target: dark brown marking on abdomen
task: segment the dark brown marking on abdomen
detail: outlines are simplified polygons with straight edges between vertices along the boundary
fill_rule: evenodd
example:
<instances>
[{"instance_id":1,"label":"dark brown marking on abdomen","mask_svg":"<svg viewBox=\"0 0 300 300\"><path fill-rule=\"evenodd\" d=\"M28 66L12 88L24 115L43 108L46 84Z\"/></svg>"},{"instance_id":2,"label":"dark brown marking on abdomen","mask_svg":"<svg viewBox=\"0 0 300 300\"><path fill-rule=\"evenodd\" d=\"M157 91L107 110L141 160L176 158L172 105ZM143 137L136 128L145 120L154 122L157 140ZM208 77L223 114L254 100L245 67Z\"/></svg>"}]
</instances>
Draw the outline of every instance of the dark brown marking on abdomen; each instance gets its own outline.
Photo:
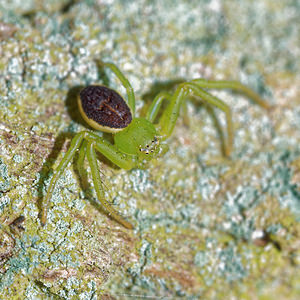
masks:
<instances>
[{"instance_id":1,"label":"dark brown marking on abdomen","mask_svg":"<svg viewBox=\"0 0 300 300\"><path fill-rule=\"evenodd\" d=\"M109 88L102 86L95 86L91 85L83 89L80 93L80 99L82 107L84 112L88 118L93 120L102 126L106 126L112 128L124 128L128 126L132 120L131 112L127 104L121 96L115 91Z\"/></svg>"}]
</instances>

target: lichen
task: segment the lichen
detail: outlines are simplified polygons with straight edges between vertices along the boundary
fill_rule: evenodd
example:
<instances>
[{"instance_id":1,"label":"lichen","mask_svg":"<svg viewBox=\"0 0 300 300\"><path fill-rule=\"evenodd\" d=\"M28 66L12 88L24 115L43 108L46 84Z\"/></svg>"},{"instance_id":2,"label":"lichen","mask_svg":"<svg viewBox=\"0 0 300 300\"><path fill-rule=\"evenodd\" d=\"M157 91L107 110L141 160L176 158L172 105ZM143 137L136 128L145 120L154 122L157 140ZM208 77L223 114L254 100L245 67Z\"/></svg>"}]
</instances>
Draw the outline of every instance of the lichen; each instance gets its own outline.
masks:
<instances>
[{"instance_id":1,"label":"lichen","mask_svg":"<svg viewBox=\"0 0 300 300\"><path fill-rule=\"evenodd\" d=\"M300 67L297 59L299 6L293 1L243 1L243 6L237 1L176 0L158 1L57 1L16 1L0 1L0 295L1 299L122 299L146 296L193 299L258 298L296 299L299 294L299 227L300 119L299 76L296 72ZM39 212L53 170L62 157L75 133L87 128L77 112L76 95L82 86L92 83L105 83L124 94L124 90L110 72L103 74L97 66L96 59L114 62L125 72L136 93L138 114L145 112L155 94L163 88L171 88L181 78L238 79L258 92L274 107L268 112L241 97L222 90L216 94L232 108L235 133L234 150L230 160L220 155L220 141L212 120L205 110L190 103L186 106L187 115L182 114L168 143L171 150L163 156L153 161L145 169L119 170L100 157L102 177L109 200L136 226L132 232L123 228L98 207L93 189L83 191L75 169L71 163L62 176L52 197L46 225L41 227ZM226 124L223 113L215 111L222 125Z\"/></svg>"}]
</instances>

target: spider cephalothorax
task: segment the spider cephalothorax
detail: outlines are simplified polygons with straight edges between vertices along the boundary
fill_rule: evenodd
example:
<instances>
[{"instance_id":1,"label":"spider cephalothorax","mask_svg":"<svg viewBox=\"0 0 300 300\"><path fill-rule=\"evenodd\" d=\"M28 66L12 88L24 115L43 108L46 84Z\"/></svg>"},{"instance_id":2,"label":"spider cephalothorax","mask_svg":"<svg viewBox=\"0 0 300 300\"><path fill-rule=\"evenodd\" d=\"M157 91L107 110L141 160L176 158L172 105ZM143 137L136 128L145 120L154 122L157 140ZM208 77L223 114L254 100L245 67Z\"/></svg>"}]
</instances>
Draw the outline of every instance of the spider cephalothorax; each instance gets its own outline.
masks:
<instances>
[{"instance_id":1,"label":"spider cephalothorax","mask_svg":"<svg viewBox=\"0 0 300 300\"><path fill-rule=\"evenodd\" d=\"M173 94L163 91L158 94L153 101L145 117L135 117L135 97L132 87L121 71L112 63L104 63L121 81L127 92L127 102L115 91L107 87L99 85L88 86L79 93L78 100L79 109L85 121L94 129L112 133L114 142L113 144L92 131L82 131L74 137L68 150L53 175L42 209L41 223L46 224L48 204L54 190L57 181L78 150L79 152L77 163L79 172L82 176L84 162L86 158L90 167L94 186L98 199L113 218L128 228L133 228L132 224L125 220L111 205L105 198L104 188L100 176L97 161L96 152L99 152L117 166L127 170L144 165L144 163L165 153L168 148L166 140L172 133L177 120L182 103L191 95L195 100L205 104L208 111L212 113L214 106L225 113L227 123L226 140L224 133L220 134L222 147L224 156L229 156L231 152L233 143L233 129L230 108L221 100L206 91L206 89L229 89L246 95L256 103L265 108L270 107L259 95L237 81L216 81L200 79L196 79L179 84L177 88ZM167 101L158 121L157 117L163 101ZM221 131L221 127L215 117L217 128Z\"/></svg>"}]
</instances>

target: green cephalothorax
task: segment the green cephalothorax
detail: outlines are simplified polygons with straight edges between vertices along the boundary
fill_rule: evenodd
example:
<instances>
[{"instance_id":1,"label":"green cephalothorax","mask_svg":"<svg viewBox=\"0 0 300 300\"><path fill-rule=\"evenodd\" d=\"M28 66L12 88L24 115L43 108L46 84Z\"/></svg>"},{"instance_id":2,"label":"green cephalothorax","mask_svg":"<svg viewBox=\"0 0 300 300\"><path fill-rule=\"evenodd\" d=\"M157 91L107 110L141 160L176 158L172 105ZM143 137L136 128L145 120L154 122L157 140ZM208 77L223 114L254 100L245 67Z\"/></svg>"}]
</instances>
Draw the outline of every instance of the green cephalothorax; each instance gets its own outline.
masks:
<instances>
[{"instance_id":1,"label":"green cephalothorax","mask_svg":"<svg viewBox=\"0 0 300 300\"><path fill-rule=\"evenodd\" d=\"M114 138L115 144L121 151L127 154L136 155L141 159L145 159L152 158L159 152L159 139L158 134L154 125L147 120L143 118L135 118L125 129L115 134Z\"/></svg>"},{"instance_id":2,"label":"green cephalothorax","mask_svg":"<svg viewBox=\"0 0 300 300\"><path fill-rule=\"evenodd\" d=\"M119 93L107 87L99 85L91 85L84 88L78 95L78 103L79 109L85 121L93 128L100 131L108 132L114 135L114 143L110 142L92 131L82 131L74 137L68 150L53 174L46 197L43 202L41 214L41 224L46 224L48 206L57 182L78 150L77 167L80 177L84 178L84 160L88 161L96 194L98 199L107 211L109 215L125 227L129 229L133 228L132 224L123 218L106 199L104 186L101 180L97 159L96 152L100 153L117 166L127 170L140 167L152 159L161 156L169 149L165 141L172 133L176 123L182 103L190 96L204 106L212 117L220 136L222 152L224 156L230 156L233 143L233 128L230 108L222 101L205 90L210 89L229 89L245 95L263 108L267 109L271 106L257 94L237 81L216 81L200 79L180 83L173 94L162 91L155 97L145 117L135 117L135 97L134 92L129 82L120 70L113 63L102 63L116 75L126 89L127 100L123 99ZM225 113L227 125L225 135L213 109L217 108ZM161 108L163 101L167 102L162 112ZM160 118L155 122L160 111Z\"/></svg>"}]
</instances>

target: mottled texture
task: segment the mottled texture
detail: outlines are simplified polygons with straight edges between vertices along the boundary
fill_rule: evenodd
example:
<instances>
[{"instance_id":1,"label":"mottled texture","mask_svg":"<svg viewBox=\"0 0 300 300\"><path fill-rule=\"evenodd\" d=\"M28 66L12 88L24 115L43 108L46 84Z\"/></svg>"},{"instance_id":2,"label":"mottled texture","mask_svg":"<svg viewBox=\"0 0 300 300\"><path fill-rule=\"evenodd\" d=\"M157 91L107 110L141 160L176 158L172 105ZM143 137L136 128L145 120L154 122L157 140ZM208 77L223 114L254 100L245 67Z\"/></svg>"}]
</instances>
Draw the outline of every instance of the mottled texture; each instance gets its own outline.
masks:
<instances>
[{"instance_id":1,"label":"mottled texture","mask_svg":"<svg viewBox=\"0 0 300 300\"><path fill-rule=\"evenodd\" d=\"M95 86L91 85L81 90L79 94L82 107L84 112L88 119L91 119L99 124L99 125L104 126L111 128L124 128L128 126L132 120L132 116L130 110L128 106L124 100L118 93L113 90L103 86Z\"/></svg>"},{"instance_id":2,"label":"mottled texture","mask_svg":"<svg viewBox=\"0 0 300 300\"><path fill-rule=\"evenodd\" d=\"M0 0L0 242L0 299L132 299L144 296L150 297L196 299L275 299L299 299L300 229L300 116L299 1L180 0L152 1L93 0L11 1ZM40 206L51 177L51 171L60 160L75 133L86 128L77 110L76 98L83 85L102 84L127 95L111 72L103 73L94 62L98 59L113 62L125 73L136 92L138 114L145 112L158 91L171 88L180 78L191 79L197 77L239 80L259 93L274 107L268 112L253 104L243 97L223 91L213 92L232 108L235 133L234 151L230 160L221 157L219 140L211 117L203 107L199 109L190 102L186 108L189 118L182 115L169 142L170 150L165 156L150 163L147 169L119 170L100 157L100 165L107 191L107 197L135 226L135 231L126 230L108 217L97 205L93 189L84 190L78 181L76 169L71 164L60 180L52 199L46 226L42 228L38 217ZM225 122L223 114L215 110L223 126ZM14 219L25 217L21 225Z\"/></svg>"}]
</instances>

